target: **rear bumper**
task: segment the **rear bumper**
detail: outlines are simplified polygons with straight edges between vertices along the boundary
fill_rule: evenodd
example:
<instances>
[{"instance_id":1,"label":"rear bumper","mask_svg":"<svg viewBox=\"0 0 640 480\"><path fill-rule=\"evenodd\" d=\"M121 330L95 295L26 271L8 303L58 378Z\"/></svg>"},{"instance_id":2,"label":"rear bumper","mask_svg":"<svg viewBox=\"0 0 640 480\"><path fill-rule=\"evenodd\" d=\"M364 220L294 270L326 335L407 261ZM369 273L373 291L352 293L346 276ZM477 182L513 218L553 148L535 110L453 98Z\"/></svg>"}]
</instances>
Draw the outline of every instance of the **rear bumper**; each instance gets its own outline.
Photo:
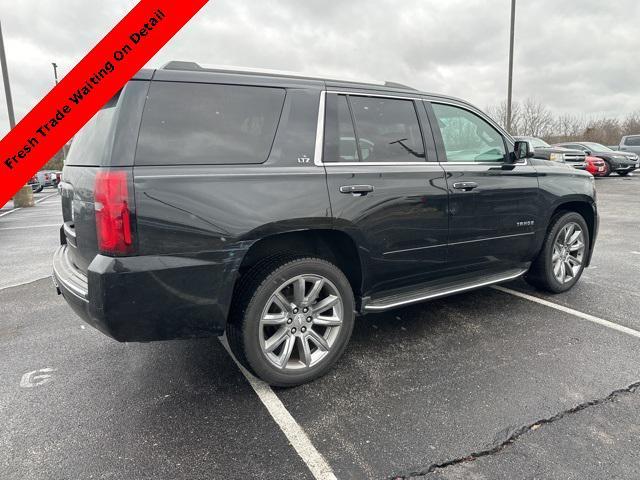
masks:
<instances>
[{"instance_id":1,"label":"rear bumper","mask_svg":"<svg viewBox=\"0 0 640 480\"><path fill-rule=\"evenodd\" d=\"M150 341L202 337L222 334L225 328L227 315L235 281L240 255L228 254L206 260L164 256L112 257L97 255L89 266L86 276L75 267L68 257L66 245L61 245L55 253L53 260L53 277L56 288L75 312L86 322L106 334L119 341Z\"/></svg>"}]
</instances>

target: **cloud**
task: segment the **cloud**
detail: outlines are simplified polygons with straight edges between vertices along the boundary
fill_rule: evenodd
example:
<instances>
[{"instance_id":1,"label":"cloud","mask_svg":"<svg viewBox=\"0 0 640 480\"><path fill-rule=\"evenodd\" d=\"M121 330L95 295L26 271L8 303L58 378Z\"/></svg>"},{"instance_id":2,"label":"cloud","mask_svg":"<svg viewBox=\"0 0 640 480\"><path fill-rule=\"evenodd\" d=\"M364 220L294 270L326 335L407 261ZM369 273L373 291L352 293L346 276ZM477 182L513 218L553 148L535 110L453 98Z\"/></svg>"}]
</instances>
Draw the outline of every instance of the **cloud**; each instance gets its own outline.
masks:
<instances>
[{"instance_id":1,"label":"cloud","mask_svg":"<svg viewBox=\"0 0 640 480\"><path fill-rule=\"evenodd\" d=\"M466 99L482 108L502 101L506 95L510 1L506 0L403 0L354 0L347 2L327 0L216 0L209 3L177 36L155 56L148 66L156 67L172 59L296 71L306 74L364 80L389 80L411 85L422 90L448 94ZM635 0L608 2L592 0L538 0L534 2L518 2L514 83L514 99L536 98L558 112L592 116L621 116L640 108L638 91L640 38L636 33L640 7ZM94 1L88 9L86 0L0 0L16 114L21 119L53 85L52 61L58 63L62 76L136 3L132 0ZM4 104L0 108L0 134L9 130Z\"/></svg>"}]
</instances>

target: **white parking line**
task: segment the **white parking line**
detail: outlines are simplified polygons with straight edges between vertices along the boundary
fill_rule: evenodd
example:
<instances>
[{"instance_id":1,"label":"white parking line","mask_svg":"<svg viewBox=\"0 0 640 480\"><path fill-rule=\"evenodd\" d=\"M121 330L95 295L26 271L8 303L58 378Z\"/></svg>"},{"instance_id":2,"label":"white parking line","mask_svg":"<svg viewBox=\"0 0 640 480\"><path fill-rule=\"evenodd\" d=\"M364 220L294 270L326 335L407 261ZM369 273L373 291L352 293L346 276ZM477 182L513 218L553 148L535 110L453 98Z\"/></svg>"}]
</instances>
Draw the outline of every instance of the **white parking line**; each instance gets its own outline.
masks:
<instances>
[{"instance_id":1,"label":"white parking line","mask_svg":"<svg viewBox=\"0 0 640 480\"><path fill-rule=\"evenodd\" d=\"M3 287L0 287L0 291L25 285L39 281L44 279L51 278L51 274L45 276L19 283L15 284L8 285Z\"/></svg>"},{"instance_id":2,"label":"white parking line","mask_svg":"<svg viewBox=\"0 0 640 480\"><path fill-rule=\"evenodd\" d=\"M60 227L60 224L45 224L43 225L33 225L17 227L8 227L0 228L0 231L6 230L10 230L29 229L34 228L55 227Z\"/></svg>"},{"instance_id":3,"label":"white parking line","mask_svg":"<svg viewBox=\"0 0 640 480\"><path fill-rule=\"evenodd\" d=\"M537 303L572 315L602 326L630 335L635 337L640 338L640 331L606 320L600 318L580 311L561 305L524 293L500 286L493 286L492 288L500 291L509 294Z\"/></svg>"},{"instance_id":4,"label":"white parking line","mask_svg":"<svg viewBox=\"0 0 640 480\"><path fill-rule=\"evenodd\" d=\"M23 209L23 207L18 207L1 214L0 213L0 217L2 217ZM54 196L59 194L57 192L51 194L36 201L35 200L35 204L38 204L43 201Z\"/></svg>"},{"instance_id":5,"label":"white parking line","mask_svg":"<svg viewBox=\"0 0 640 480\"><path fill-rule=\"evenodd\" d=\"M236 359L232 353L224 336L220 341L252 387L272 417L311 472L316 480L337 480L331 468L324 458L314 446L302 428L292 416L268 384L257 378L245 369Z\"/></svg>"}]
</instances>

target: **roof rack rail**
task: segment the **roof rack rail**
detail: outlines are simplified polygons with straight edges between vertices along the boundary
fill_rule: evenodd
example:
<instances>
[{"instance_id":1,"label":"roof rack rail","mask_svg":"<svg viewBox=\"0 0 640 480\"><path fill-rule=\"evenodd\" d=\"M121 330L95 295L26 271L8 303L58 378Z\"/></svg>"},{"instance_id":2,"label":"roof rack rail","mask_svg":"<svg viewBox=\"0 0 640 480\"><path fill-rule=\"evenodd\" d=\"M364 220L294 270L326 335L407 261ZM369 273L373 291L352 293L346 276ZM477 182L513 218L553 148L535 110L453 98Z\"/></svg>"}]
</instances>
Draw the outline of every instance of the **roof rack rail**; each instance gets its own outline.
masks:
<instances>
[{"instance_id":1,"label":"roof rack rail","mask_svg":"<svg viewBox=\"0 0 640 480\"><path fill-rule=\"evenodd\" d=\"M387 81L385 81L384 86L389 87L395 88L399 88L413 90L418 90L413 87L408 86L397 82Z\"/></svg>"},{"instance_id":2,"label":"roof rack rail","mask_svg":"<svg viewBox=\"0 0 640 480\"><path fill-rule=\"evenodd\" d=\"M160 68L166 70L196 71L203 72L218 72L233 73L247 75L265 75L323 81L332 81L373 85L377 86L382 85L391 88L417 91L417 89L400 83L387 81L385 82L361 82L328 77L319 77L306 75L301 73L267 69L262 69L247 67L241 67L226 65L201 65L192 61L170 61Z\"/></svg>"},{"instance_id":3,"label":"roof rack rail","mask_svg":"<svg viewBox=\"0 0 640 480\"><path fill-rule=\"evenodd\" d=\"M166 70L202 70L201 66L195 62L187 61L170 61L160 68Z\"/></svg>"}]
</instances>

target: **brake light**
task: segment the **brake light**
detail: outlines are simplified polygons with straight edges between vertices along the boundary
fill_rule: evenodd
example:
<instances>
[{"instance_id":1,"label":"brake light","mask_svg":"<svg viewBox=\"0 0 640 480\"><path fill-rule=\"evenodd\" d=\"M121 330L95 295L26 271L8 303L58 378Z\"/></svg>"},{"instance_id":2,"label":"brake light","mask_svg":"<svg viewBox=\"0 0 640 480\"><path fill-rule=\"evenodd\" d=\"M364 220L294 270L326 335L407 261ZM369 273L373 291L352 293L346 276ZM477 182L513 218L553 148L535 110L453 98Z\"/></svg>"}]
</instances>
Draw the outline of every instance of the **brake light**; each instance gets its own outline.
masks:
<instances>
[{"instance_id":1,"label":"brake light","mask_svg":"<svg viewBox=\"0 0 640 480\"><path fill-rule=\"evenodd\" d=\"M133 252L133 238L131 224L131 213L128 189L128 176L126 171L112 171L106 170L97 172L95 183L95 205L98 246L101 252L109 254L127 254Z\"/></svg>"}]
</instances>

